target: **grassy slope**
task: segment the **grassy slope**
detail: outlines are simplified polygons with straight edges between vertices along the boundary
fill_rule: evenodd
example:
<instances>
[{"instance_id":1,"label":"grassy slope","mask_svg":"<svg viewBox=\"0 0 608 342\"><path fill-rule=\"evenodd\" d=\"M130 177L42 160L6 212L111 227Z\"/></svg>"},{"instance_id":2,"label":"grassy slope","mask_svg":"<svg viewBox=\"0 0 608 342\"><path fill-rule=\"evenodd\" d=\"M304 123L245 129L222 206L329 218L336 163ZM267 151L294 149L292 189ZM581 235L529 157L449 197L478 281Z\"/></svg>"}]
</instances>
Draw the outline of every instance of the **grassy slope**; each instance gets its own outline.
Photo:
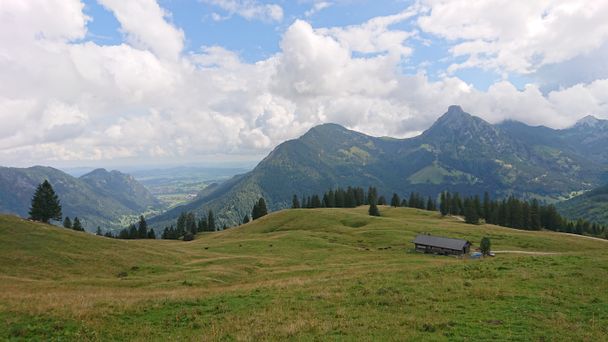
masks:
<instances>
[{"instance_id":1,"label":"grassy slope","mask_svg":"<svg viewBox=\"0 0 608 342\"><path fill-rule=\"evenodd\" d=\"M220 233L208 234L188 243L173 241L124 241L107 239L24 221L0 215L0 339L157 340L230 340L291 339L312 340L320 334L324 339L357 340L482 340L497 339L526 340L599 340L608 334L608 253L608 242L547 232L526 232L491 226L470 226L452 219L442 219L434 213L404 208L381 208L384 217L374 218L366 215L366 208L349 209L288 210L272 214L252 223ZM505 255L483 260L467 260L411 253L411 241L418 231L466 238L477 244L483 235L491 236L495 250L518 250L559 252L549 256Z\"/></svg>"}]
</instances>

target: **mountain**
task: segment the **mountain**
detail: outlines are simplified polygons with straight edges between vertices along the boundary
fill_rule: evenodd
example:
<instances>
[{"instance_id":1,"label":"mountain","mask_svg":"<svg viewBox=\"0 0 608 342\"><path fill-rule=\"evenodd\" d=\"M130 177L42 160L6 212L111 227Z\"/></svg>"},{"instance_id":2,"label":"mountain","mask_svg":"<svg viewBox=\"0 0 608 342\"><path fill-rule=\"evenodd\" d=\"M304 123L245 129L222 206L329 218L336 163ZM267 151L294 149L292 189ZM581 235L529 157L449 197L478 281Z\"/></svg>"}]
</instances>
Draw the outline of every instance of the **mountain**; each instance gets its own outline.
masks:
<instances>
[{"instance_id":1,"label":"mountain","mask_svg":"<svg viewBox=\"0 0 608 342\"><path fill-rule=\"evenodd\" d=\"M145 211L159 206L158 201L140 184L130 176L116 171L109 172L103 169L95 170L78 178L69 175L59 170L49 167L36 166L28 168L14 168L0 167L0 212L16 214L27 218L31 199L37 185L47 179L52 185L59 197L62 205L63 215L71 217L77 216L81 219L87 230L94 231L98 225L104 228L120 228L131 218Z\"/></svg>"},{"instance_id":2,"label":"mountain","mask_svg":"<svg viewBox=\"0 0 608 342\"><path fill-rule=\"evenodd\" d=\"M292 195L310 195L341 186L375 186L381 194L388 196L394 191L404 195L413 191L435 197L442 191L449 190L469 194L480 194L487 190L492 196L506 196L510 194L526 198L533 197L548 201L555 201L569 197L576 192L593 188L606 180L608 159L595 146L608 143L603 120L587 128L588 118L567 130L556 130L541 126L535 127L512 121L494 125L465 112L458 106L450 106L447 112L422 134L414 138L402 139L372 137L334 124L326 124L314 127L300 138L284 142L278 146L250 172L237 176L185 205L177 207L148 221L156 228L171 224L181 212L194 212L199 216L213 208L220 222L230 225L240 222L245 214L249 214L254 201L262 195L272 210L290 206Z\"/></svg>"},{"instance_id":3,"label":"mountain","mask_svg":"<svg viewBox=\"0 0 608 342\"><path fill-rule=\"evenodd\" d=\"M97 169L80 177L81 180L89 185L97 193L116 200L124 206L134 211L139 212L145 211L148 207L157 207L159 202L149 191L132 176L115 170L109 171L102 169Z\"/></svg>"},{"instance_id":4,"label":"mountain","mask_svg":"<svg viewBox=\"0 0 608 342\"><path fill-rule=\"evenodd\" d=\"M566 217L574 220L579 219L584 219L588 221L605 225L608 225L608 185L604 185L565 201L557 203L556 206L559 212Z\"/></svg>"}]
</instances>

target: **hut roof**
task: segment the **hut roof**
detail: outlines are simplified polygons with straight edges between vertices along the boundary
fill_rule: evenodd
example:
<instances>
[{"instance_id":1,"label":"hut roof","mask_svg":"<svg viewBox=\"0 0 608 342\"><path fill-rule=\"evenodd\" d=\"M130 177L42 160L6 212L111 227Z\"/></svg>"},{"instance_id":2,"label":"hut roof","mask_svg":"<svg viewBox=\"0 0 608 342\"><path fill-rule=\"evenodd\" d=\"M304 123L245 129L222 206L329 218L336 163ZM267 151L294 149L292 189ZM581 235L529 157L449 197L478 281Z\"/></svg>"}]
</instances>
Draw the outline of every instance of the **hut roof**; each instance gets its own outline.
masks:
<instances>
[{"instance_id":1,"label":"hut roof","mask_svg":"<svg viewBox=\"0 0 608 342\"><path fill-rule=\"evenodd\" d=\"M425 245L443 248L455 250L461 250L469 244L470 242L460 239L449 238L436 236L426 235L418 235L413 242L416 244Z\"/></svg>"}]
</instances>

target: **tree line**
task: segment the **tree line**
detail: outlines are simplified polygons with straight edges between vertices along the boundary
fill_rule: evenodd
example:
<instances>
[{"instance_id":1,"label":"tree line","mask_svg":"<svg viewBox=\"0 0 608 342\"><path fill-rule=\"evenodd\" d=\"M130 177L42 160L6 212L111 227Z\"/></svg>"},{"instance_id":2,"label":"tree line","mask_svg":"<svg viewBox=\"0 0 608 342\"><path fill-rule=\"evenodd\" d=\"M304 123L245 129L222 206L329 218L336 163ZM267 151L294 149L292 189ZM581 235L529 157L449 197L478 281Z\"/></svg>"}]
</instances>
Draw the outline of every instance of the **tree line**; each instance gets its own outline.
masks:
<instances>
[{"instance_id":1,"label":"tree line","mask_svg":"<svg viewBox=\"0 0 608 342\"><path fill-rule=\"evenodd\" d=\"M462 197L457 193L445 191L440 194L439 206L430 196L426 198L415 192L410 193L408 198L401 199L397 193L392 194L390 205L394 207L410 207L434 211L438 210L443 215L463 215L466 223L477 224L482 220L487 223L513 228L529 230L538 230L545 229L562 232L597 236L608 238L608 227L581 219L573 221L561 216L554 205L541 204L537 199L521 200L513 196L500 200L493 200L486 191L482 200L478 195ZM378 205L387 205L385 196L379 196L376 187L368 187L367 193L362 187L332 188L321 195L302 196L302 203L295 193L292 199L292 208L351 208L363 205L369 205L369 215L380 216ZM175 224L164 228L161 239L182 239L186 241L192 240L197 233L219 231L213 211L209 210L207 215L197 219L194 213L181 213ZM33 196L29 213L30 219L47 223L51 220L62 221L62 209L59 199L47 179L37 187ZM156 239L156 232L148 226L144 217L140 216L138 224L133 224L114 235L110 230L104 234L99 226L96 235L124 239ZM253 205L251 219L255 220L268 214L268 209L264 198L260 197ZM62 225L70 230L85 231L81 221L75 216L73 221L66 216ZM250 218L248 214L243 217L243 224L248 223ZM225 225L220 229L226 229Z\"/></svg>"},{"instance_id":2,"label":"tree line","mask_svg":"<svg viewBox=\"0 0 608 342\"><path fill-rule=\"evenodd\" d=\"M580 219L575 221L566 218L560 215L553 204L542 204L537 199L525 200L518 199L513 196L500 200L492 200L488 193L484 193L483 200L478 195L461 198L458 193L446 192L441 193L439 209L442 215L463 215L466 223L477 224L482 220L486 223L513 228L528 230L539 230L544 229L561 232L572 233L581 235L585 234L596 236L608 237L608 230L606 226Z\"/></svg>"}]
</instances>

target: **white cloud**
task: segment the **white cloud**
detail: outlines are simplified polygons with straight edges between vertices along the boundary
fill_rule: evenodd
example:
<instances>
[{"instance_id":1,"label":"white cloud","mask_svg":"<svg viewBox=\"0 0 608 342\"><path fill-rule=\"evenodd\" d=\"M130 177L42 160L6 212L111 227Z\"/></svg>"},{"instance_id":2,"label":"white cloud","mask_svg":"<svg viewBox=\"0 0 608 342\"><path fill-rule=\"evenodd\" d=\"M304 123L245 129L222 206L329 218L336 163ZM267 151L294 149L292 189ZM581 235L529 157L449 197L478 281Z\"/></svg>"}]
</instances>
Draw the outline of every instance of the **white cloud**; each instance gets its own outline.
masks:
<instances>
[{"instance_id":1,"label":"white cloud","mask_svg":"<svg viewBox=\"0 0 608 342\"><path fill-rule=\"evenodd\" d=\"M121 23L121 28L127 39L133 46L153 51L157 56L176 59L183 48L184 34L182 30L175 27L166 20L168 13L160 7L155 0L99 0L105 7L112 11L117 19Z\"/></svg>"},{"instance_id":2,"label":"white cloud","mask_svg":"<svg viewBox=\"0 0 608 342\"><path fill-rule=\"evenodd\" d=\"M304 13L305 17L309 17L333 5L333 3L332 2L324 1L318 1L320 2L315 2L309 10Z\"/></svg>"},{"instance_id":3,"label":"white cloud","mask_svg":"<svg viewBox=\"0 0 608 342\"><path fill-rule=\"evenodd\" d=\"M124 44L105 46L79 41L85 36L87 19L79 2L58 1L54 18L44 18L51 14L45 6L14 7L23 2L1 2L0 9L0 24L0 157L3 163L27 165L69 160L101 160L127 157L137 161L155 158L187 160L212 156L222 158L228 155L261 155L284 140L296 137L314 125L325 122L334 122L375 135L410 136L425 129L452 104L461 104L465 110L493 122L511 118L534 124L565 127L587 113L608 118L608 80L601 79L561 88L543 95L537 85L531 84L520 90L507 81L496 82L486 91L479 91L459 78L447 76L432 80L422 71L412 75L402 74L402 62L412 53L409 44L412 34L391 26L414 18L411 11L373 19L359 25L329 28L313 28L308 22L297 20L282 34L279 53L256 63L243 62L239 55L220 46L208 46L195 53L183 53L184 33L169 22L165 11L153 3L122 4L109 1L103 3L116 14L128 39ZM138 22L142 17L157 24L158 41L148 34L144 25ZM4 32L23 33L22 39L14 39ZM495 35L493 29L479 35Z\"/></svg>"},{"instance_id":4,"label":"white cloud","mask_svg":"<svg viewBox=\"0 0 608 342\"><path fill-rule=\"evenodd\" d=\"M401 30L391 30L390 26L407 20L415 16L418 11L416 7L412 7L398 14L373 18L366 22L360 25L353 25L345 27L337 27L326 29L318 29L320 33L334 37L338 41L347 48L352 51L371 54L389 52L399 56L407 56L411 54L412 49L405 45L406 40L415 35L414 32L409 32Z\"/></svg>"},{"instance_id":5,"label":"white cloud","mask_svg":"<svg viewBox=\"0 0 608 342\"><path fill-rule=\"evenodd\" d=\"M519 1L497 0L483 1L451 0L425 0L426 12L418 18L419 26L425 31L455 43L450 49L452 56L466 58L465 62L456 62L450 68L451 72L462 68L479 67L507 72L530 73L545 65L566 61L580 54L589 52L600 47L608 38L608 1L560 0Z\"/></svg>"},{"instance_id":6,"label":"white cloud","mask_svg":"<svg viewBox=\"0 0 608 342\"><path fill-rule=\"evenodd\" d=\"M204 2L218 7L229 13L231 15L236 14L248 20L258 20L270 22L279 22L283 20L283 11L282 7L276 4L261 4L254 0L201 0ZM213 16L214 20L219 19L225 18L216 14L217 15Z\"/></svg>"}]
</instances>

